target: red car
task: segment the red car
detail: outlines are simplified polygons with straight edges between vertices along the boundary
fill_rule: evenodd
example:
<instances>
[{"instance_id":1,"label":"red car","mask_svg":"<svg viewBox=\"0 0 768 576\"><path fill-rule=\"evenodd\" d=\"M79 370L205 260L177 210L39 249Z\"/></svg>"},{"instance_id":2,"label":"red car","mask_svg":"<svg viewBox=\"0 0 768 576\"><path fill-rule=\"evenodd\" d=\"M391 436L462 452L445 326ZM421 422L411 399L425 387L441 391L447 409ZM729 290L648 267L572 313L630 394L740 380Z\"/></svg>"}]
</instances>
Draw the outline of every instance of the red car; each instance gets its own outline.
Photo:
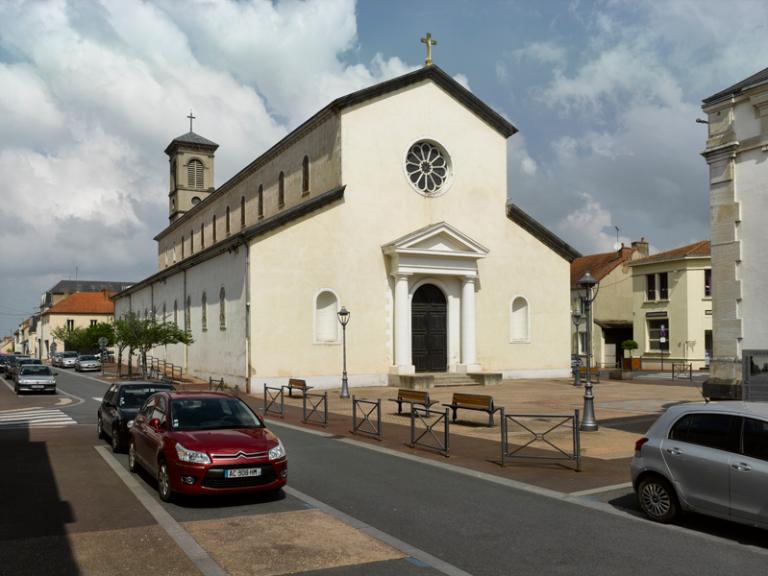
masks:
<instances>
[{"instance_id":1,"label":"red car","mask_svg":"<svg viewBox=\"0 0 768 576\"><path fill-rule=\"evenodd\" d=\"M130 430L129 453L129 468L134 473L139 465L156 477L160 499L170 501L175 494L217 494L259 491L276 491L286 484L287 463L285 450L280 440L265 427L263 420L238 398L224 393L192 392L159 392L147 399Z\"/></svg>"}]
</instances>

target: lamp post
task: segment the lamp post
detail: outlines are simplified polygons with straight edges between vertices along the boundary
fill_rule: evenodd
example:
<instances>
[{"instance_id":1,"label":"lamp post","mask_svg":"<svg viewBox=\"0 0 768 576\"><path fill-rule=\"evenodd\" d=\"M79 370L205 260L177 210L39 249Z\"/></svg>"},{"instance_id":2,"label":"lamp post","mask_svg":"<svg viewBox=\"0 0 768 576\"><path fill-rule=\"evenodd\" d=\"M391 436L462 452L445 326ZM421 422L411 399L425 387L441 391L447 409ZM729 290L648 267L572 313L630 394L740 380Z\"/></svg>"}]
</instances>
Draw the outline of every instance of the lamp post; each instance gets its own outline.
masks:
<instances>
[{"instance_id":1,"label":"lamp post","mask_svg":"<svg viewBox=\"0 0 768 576\"><path fill-rule=\"evenodd\" d=\"M337 315L343 331L343 363L342 386L340 397L345 399L350 397L348 386L348 382L346 364L346 327L350 318L350 312L343 306L338 312Z\"/></svg>"},{"instance_id":2,"label":"lamp post","mask_svg":"<svg viewBox=\"0 0 768 576\"><path fill-rule=\"evenodd\" d=\"M582 317L580 310L574 310L572 313L572 320L575 327L575 355L574 386L578 387L581 386L580 377L580 364L581 364L579 352L579 328Z\"/></svg>"},{"instance_id":3,"label":"lamp post","mask_svg":"<svg viewBox=\"0 0 768 576\"><path fill-rule=\"evenodd\" d=\"M587 348L586 353L587 357L586 374L586 379L584 395L583 418L580 428L583 431L598 431L598 426L594 411L594 400L591 377L592 349L592 304L597 296L597 292L593 297L592 291L595 286L599 288L597 280L592 276L590 272L586 272L582 278L578 282L579 286L585 289L586 296L583 299L585 306L586 317Z\"/></svg>"}]
</instances>

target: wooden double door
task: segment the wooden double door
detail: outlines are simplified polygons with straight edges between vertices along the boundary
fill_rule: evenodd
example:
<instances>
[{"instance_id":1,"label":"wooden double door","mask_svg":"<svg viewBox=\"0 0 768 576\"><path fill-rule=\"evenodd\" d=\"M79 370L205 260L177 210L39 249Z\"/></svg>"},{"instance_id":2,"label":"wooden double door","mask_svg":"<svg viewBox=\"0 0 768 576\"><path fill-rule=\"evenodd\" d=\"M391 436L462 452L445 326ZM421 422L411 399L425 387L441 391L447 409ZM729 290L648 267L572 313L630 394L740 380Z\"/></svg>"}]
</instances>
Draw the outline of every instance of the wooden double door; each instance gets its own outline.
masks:
<instances>
[{"instance_id":1,"label":"wooden double door","mask_svg":"<svg viewBox=\"0 0 768 576\"><path fill-rule=\"evenodd\" d=\"M411 306L412 314L412 359L416 372L447 372L447 304L446 299L442 291L432 284L425 284L418 288L413 297Z\"/></svg>"}]
</instances>

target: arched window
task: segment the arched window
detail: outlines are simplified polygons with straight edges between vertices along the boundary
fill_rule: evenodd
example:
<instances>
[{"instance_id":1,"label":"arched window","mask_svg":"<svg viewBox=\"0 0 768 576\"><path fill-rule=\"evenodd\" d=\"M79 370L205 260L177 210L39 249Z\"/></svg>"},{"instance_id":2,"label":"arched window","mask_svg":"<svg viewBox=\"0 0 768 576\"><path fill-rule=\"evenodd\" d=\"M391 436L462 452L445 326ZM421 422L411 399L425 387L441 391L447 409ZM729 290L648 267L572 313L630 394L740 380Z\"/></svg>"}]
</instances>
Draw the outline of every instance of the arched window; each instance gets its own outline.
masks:
<instances>
[{"instance_id":1,"label":"arched window","mask_svg":"<svg viewBox=\"0 0 768 576\"><path fill-rule=\"evenodd\" d=\"M188 186L192 188L203 188L203 164L198 160L191 160L187 166Z\"/></svg>"},{"instance_id":2,"label":"arched window","mask_svg":"<svg viewBox=\"0 0 768 576\"><path fill-rule=\"evenodd\" d=\"M188 295L186 300L185 313L185 330L190 333L192 329L191 322L191 296Z\"/></svg>"},{"instance_id":3,"label":"arched window","mask_svg":"<svg viewBox=\"0 0 768 576\"><path fill-rule=\"evenodd\" d=\"M181 258L184 259L185 257L185 239L184 235L182 235L181 240Z\"/></svg>"},{"instance_id":4,"label":"arched window","mask_svg":"<svg viewBox=\"0 0 768 576\"><path fill-rule=\"evenodd\" d=\"M177 300L174 300L173 309L173 323L177 325L178 325L178 304Z\"/></svg>"},{"instance_id":5,"label":"arched window","mask_svg":"<svg viewBox=\"0 0 768 576\"><path fill-rule=\"evenodd\" d=\"M190 255L194 254L194 230L190 230Z\"/></svg>"},{"instance_id":6,"label":"arched window","mask_svg":"<svg viewBox=\"0 0 768 576\"><path fill-rule=\"evenodd\" d=\"M205 292L203 292L201 302L201 327L202 331L207 331L207 296Z\"/></svg>"},{"instance_id":7,"label":"arched window","mask_svg":"<svg viewBox=\"0 0 768 576\"><path fill-rule=\"evenodd\" d=\"M226 207L225 228L226 236L230 236L230 207L228 206Z\"/></svg>"},{"instance_id":8,"label":"arched window","mask_svg":"<svg viewBox=\"0 0 768 576\"><path fill-rule=\"evenodd\" d=\"M281 171L278 178L278 207L280 208L284 207L285 203L285 186L284 179L285 181L284 173Z\"/></svg>"},{"instance_id":9,"label":"arched window","mask_svg":"<svg viewBox=\"0 0 768 576\"><path fill-rule=\"evenodd\" d=\"M217 215L213 214L212 219L212 243L216 243L217 239L216 222L216 216Z\"/></svg>"},{"instance_id":10,"label":"arched window","mask_svg":"<svg viewBox=\"0 0 768 576\"><path fill-rule=\"evenodd\" d=\"M259 185L257 196L258 212L258 217L261 218L264 216L263 189L263 185Z\"/></svg>"},{"instance_id":11,"label":"arched window","mask_svg":"<svg viewBox=\"0 0 768 576\"><path fill-rule=\"evenodd\" d=\"M219 293L219 324L220 330L226 329L226 299L225 288L222 286Z\"/></svg>"},{"instance_id":12,"label":"arched window","mask_svg":"<svg viewBox=\"0 0 768 576\"><path fill-rule=\"evenodd\" d=\"M246 200L245 196L241 196L240 205L240 221L241 229L245 227L246 223L246 215L245 211L246 207Z\"/></svg>"},{"instance_id":13,"label":"arched window","mask_svg":"<svg viewBox=\"0 0 768 576\"><path fill-rule=\"evenodd\" d=\"M524 297L518 296L512 301L510 312L510 340L514 342L529 341L530 337L530 315L528 302Z\"/></svg>"},{"instance_id":14,"label":"arched window","mask_svg":"<svg viewBox=\"0 0 768 576\"><path fill-rule=\"evenodd\" d=\"M339 325L337 318L337 312L338 308L336 295L332 291L326 290L319 293L316 298L315 305L315 342L320 343L328 343L337 342L339 337L338 335Z\"/></svg>"},{"instance_id":15,"label":"arched window","mask_svg":"<svg viewBox=\"0 0 768 576\"><path fill-rule=\"evenodd\" d=\"M167 311L166 304L167 303L163 302L162 311L162 321L163 323L167 322Z\"/></svg>"},{"instance_id":16,"label":"arched window","mask_svg":"<svg viewBox=\"0 0 768 576\"><path fill-rule=\"evenodd\" d=\"M302 166L302 194L308 194L310 189L310 163L309 158L306 154L303 159Z\"/></svg>"},{"instance_id":17,"label":"arched window","mask_svg":"<svg viewBox=\"0 0 768 576\"><path fill-rule=\"evenodd\" d=\"M205 238L204 231L205 227L204 223L201 223L200 228L200 239L201 249L205 249Z\"/></svg>"}]
</instances>

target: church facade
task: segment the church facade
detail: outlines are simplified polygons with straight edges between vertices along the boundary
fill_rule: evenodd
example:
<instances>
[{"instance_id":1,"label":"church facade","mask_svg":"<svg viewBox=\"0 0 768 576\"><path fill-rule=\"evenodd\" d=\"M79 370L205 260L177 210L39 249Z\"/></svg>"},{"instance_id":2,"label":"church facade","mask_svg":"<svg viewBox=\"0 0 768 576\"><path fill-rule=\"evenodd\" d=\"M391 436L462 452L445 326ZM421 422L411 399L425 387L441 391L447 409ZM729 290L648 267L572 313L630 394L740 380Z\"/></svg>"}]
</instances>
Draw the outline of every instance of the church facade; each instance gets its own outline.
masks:
<instances>
[{"instance_id":1,"label":"church facade","mask_svg":"<svg viewBox=\"0 0 768 576\"><path fill-rule=\"evenodd\" d=\"M200 377L215 376L260 392L262 383L284 383L288 377L303 378L318 388L339 387L342 361L342 331L336 314L343 305L352 313L345 333L350 386L400 384L401 378L420 373L498 373L507 378L567 376L570 365L569 265L578 253L507 200L507 140L517 129L436 66L427 67L335 100L218 188L213 188L214 143L191 132L173 140L166 150L171 168L168 227L158 235L158 272L115 296L115 317L129 311L175 322L191 332L195 343L158 349L152 355L186 367L186 372Z\"/></svg>"}]
</instances>

